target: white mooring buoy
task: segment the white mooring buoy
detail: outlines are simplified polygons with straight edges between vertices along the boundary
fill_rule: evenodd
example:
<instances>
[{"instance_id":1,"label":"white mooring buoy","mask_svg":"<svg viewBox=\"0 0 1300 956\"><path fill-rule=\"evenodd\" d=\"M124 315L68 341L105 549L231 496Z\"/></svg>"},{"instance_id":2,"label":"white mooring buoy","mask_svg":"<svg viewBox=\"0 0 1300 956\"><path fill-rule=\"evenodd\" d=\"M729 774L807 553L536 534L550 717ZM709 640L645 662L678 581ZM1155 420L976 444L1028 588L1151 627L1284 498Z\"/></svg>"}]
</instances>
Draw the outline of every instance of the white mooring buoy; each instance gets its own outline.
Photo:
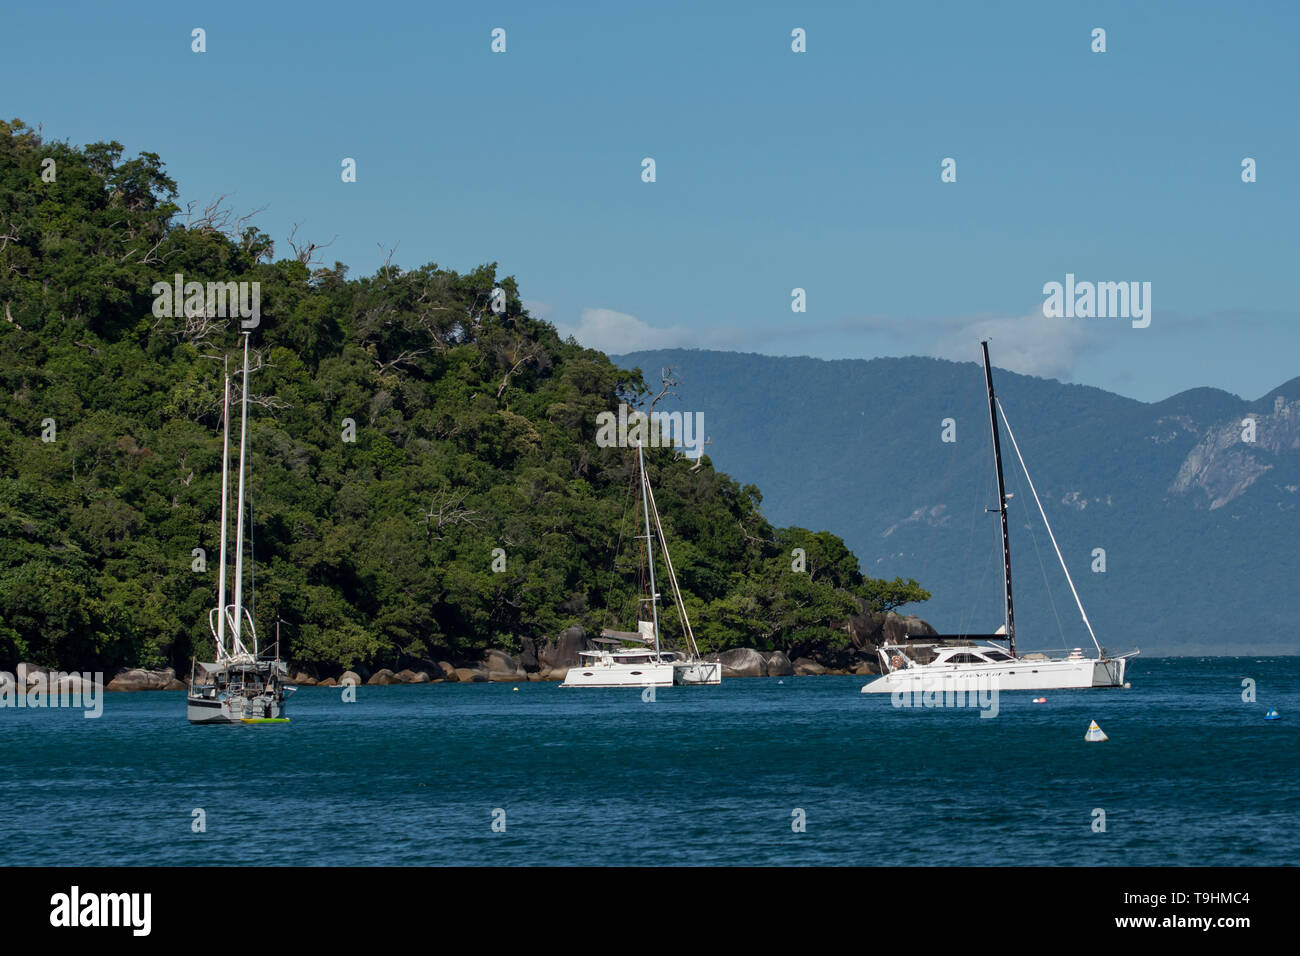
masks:
<instances>
[{"instance_id":1,"label":"white mooring buoy","mask_svg":"<svg viewBox=\"0 0 1300 956\"><path fill-rule=\"evenodd\" d=\"M1092 720L1088 729L1085 735L1085 741L1090 742L1100 742L1108 740L1107 736L1098 725L1095 720Z\"/></svg>"}]
</instances>

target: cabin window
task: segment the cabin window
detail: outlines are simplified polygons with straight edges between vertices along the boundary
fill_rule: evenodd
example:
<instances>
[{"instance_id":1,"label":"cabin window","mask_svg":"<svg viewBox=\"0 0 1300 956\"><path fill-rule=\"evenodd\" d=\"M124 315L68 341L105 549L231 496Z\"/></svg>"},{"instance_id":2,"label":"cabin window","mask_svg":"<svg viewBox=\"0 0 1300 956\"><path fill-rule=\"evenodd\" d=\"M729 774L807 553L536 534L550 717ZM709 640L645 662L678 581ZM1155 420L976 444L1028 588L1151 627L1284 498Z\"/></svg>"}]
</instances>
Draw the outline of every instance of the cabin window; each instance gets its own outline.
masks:
<instances>
[{"instance_id":1,"label":"cabin window","mask_svg":"<svg viewBox=\"0 0 1300 956\"><path fill-rule=\"evenodd\" d=\"M1007 661L1011 659L1008 655L998 651L989 651L984 653L988 659L994 661Z\"/></svg>"},{"instance_id":2,"label":"cabin window","mask_svg":"<svg viewBox=\"0 0 1300 956\"><path fill-rule=\"evenodd\" d=\"M983 663L986 661L983 658L976 655L965 653L957 653L946 659L945 663Z\"/></svg>"}]
</instances>

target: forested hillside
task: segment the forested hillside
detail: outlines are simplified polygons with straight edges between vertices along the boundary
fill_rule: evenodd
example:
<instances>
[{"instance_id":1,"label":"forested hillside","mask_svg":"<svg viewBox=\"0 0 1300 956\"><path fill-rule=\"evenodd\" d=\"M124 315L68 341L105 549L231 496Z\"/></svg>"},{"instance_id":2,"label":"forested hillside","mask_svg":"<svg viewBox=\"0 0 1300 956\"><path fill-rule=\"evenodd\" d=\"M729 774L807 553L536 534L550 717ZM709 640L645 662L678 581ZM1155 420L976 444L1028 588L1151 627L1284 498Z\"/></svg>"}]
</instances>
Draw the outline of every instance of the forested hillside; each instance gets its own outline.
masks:
<instances>
[{"instance_id":1,"label":"forested hillside","mask_svg":"<svg viewBox=\"0 0 1300 956\"><path fill-rule=\"evenodd\" d=\"M615 565L616 542L630 538L632 457L627 449L596 446L597 414L652 395L639 372L621 369L526 313L514 280L490 264L463 275L430 264L408 271L390 263L369 277L349 278L344 264L324 265L306 240L279 256L269 236L221 204L182 208L160 157L146 152L127 160L119 143L74 145L48 141L17 121L0 124L0 648L0 667L22 661L67 667L177 666L212 656L207 612L216 602L224 361L239 370L240 319L214 317L201 307L172 318L155 314L155 282L260 283L260 322L251 331L250 487L257 626L265 645L281 621L284 655L305 665L398 667L443 655L466 658L487 647L516 648L521 638L545 639L571 624L628 626L634 594L629 555ZM760 491L664 448L647 452L650 473L696 634L706 649L845 643L841 622L866 604L882 609L928 596L912 583L864 580L856 559L833 533L773 528L762 515ZM792 572L791 551L807 552L807 572ZM493 288L506 292L502 314L488 308Z\"/></svg>"}]
</instances>

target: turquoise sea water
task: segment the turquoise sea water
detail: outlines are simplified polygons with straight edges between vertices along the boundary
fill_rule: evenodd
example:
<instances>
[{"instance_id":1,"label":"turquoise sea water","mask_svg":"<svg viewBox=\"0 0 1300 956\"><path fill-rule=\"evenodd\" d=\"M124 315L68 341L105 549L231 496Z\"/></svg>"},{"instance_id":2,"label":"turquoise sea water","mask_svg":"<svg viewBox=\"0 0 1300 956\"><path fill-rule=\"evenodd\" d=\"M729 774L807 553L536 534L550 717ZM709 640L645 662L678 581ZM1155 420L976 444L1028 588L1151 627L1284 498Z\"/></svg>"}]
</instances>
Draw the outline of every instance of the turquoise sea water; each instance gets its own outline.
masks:
<instances>
[{"instance_id":1,"label":"turquoise sea water","mask_svg":"<svg viewBox=\"0 0 1300 956\"><path fill-rule=\"evenodd\" d=\"M859 694L862 678L727 679L720 687L660 689L648 704L639 690L576 690L540 683L361 687L355 703L343 703L338 689L303 688L291 699L289 725L192 727L181 691L107 695L103 718L88 721L75 711L0 709L0 865L352 864L1155 865L1295 864L1300 861L1300 658L1141 659L1131 663L1132 690L1055 692L1002 694L997 718L983 720L975 710L896 709L887 696ZM1111 740L1085 744L1084 732L1095 718ZM1256 680L1258 703L1242 702L1242 678ZM192 833L193 809L205 809L207 832ZM1106 833L1093 833L1094 807L1106 811ZM505 833L491 829L497 808L505 811ZM792 830L796 808L804 811L806 833ZM1281 721L1262 720L1270 705L1282 712Z\"/></svg>"}]
</instances>

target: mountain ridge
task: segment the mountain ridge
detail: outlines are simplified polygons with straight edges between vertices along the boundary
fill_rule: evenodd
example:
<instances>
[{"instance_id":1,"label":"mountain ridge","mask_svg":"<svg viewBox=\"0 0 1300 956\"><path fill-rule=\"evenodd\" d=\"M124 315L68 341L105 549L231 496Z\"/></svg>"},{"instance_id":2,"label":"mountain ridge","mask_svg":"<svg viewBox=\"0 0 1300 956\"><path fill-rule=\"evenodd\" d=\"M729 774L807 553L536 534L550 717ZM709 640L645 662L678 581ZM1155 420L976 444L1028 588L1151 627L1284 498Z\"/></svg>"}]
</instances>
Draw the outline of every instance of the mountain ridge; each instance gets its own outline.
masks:
<instances>
[{"instance_id":1,"label":"mountain ridge","mask_svg":"<svg viewBox=\"0 0 1300 956\"><path fill-rule=\"evenodd\" d=\"M1251 400L1209 387L1189 389L1151 403L1088 386L998 370L993 352L995 386L1090 617L1117 651L1125 640L1164 653L1242 652L1240 633L1224 646L1215 621L1248 615L1254 652L1294 653L1300 606L1292 582L1295 532L1300 528L1300 377ZM651 382L662 367L673 366L675 402L705 414L710 459L733 476L763 486L765 514L808 527L835 527L872 575L916 577L934 596L921 613L941 631L1001 622L996 529L976 524L993 499L987 411L980 365L919 356L831 360L668 348L612 356L621 365L640 368ZM1089 643L1011 447L1004 435L1003 454L1013 498L1013 558L1018 623L1027 635L1052 633L1067 646ZM957 442L940 442L941 421L955 419ZM1255 442L1243 441L1242 418L1255 417ZM1105 571L1092 571L1094 547L1105 551ZM1161 622L1136 633L1131 617ZM979 558L966 559L967 541Z\"/></svg>"}]
</instances>

